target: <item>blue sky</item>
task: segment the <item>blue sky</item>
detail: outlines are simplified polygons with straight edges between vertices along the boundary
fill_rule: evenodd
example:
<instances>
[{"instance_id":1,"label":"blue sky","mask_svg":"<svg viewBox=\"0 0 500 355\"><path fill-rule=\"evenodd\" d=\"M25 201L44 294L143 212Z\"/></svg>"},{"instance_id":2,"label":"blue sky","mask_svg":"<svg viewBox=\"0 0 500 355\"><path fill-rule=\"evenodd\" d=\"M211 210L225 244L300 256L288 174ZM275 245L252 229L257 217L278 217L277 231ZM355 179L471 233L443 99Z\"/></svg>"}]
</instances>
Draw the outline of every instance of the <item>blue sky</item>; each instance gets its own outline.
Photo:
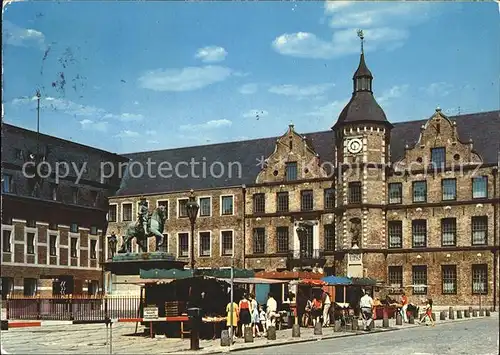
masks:
<instances>
[{"instance_id":1,"label":"blue sky","mask_svg":"<svg viewBox=\"0 0 500 355\"><path fill-rule=\"evenodd\" d=\"M428 118L438 105L449 114L497 110L499 106L500 34L499 7L498 3L364 2L151 2L53 2L10 3L3 12L4 118L6 122L36 130L36 102L32 98L38 88L42 95L41 132L119 153L160 149L281 135L291 121L301 133L330 129L352 93L352 75L358 65L360 46L355 29L364 29L367 64L374 75L374 93L391 122Z\"/></svg>"}]
</instances>

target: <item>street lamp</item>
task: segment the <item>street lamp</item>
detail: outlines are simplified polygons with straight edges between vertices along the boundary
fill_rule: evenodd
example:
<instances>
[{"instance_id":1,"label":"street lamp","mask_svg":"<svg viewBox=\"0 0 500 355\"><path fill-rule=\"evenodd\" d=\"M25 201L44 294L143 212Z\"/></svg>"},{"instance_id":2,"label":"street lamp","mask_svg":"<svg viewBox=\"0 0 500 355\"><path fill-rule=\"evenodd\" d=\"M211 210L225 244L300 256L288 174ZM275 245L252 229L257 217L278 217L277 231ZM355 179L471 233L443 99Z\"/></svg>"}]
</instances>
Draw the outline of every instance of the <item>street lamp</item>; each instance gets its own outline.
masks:
<instances>
[{"instance_id":1,"label":"street lamp","mask_svg":"<svg viewBox=\"0 0 500 355\"><path fill-rule=\"evenodd\" d=\"M307 231L303 223L301 221L296 229L296 230L299 240L299 258L302 259L304 253L303 250L304 246L305 238Z\"/></svg>"},{"instance_id":2,"label":"street lamp","mask_svg":"<svg viewBox=\"0 0 500 355\"><path fill-rule=\"evenodd\" d=\"M190 221L191 227L191 268L193 277L195 273L194 268L195 263L194 256L194 230L197 216L199 208L199 206L196 202L193 189L192 191L191 189L189 200L186 206L188 216Z\"/></svg>"}]
</instances>

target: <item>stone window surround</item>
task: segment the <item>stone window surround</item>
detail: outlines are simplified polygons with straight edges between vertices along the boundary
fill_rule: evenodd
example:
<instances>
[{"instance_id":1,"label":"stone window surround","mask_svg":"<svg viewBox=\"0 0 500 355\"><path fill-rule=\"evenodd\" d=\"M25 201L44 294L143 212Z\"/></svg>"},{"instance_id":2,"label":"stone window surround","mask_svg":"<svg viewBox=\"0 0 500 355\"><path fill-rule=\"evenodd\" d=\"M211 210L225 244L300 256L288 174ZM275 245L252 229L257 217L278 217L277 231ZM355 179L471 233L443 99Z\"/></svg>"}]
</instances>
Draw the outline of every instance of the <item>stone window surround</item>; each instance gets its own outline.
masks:
<instances>
[{"instance_id":1,"label":"stone window surround","mask_svg":"<svg viewBox=\"0 0 500 355\"><path fill-rule=\"evenodd\" d=\"M13 253L15 243L14 242L14 226L12 225L6 225L2 224L1 227L2 237L3 239L3 234L4 230L10 231L10 248L11 252L9 253ZM2 260L1 260L3 263L3 254L4 252L2 250ZM3 244L3 241L2 242Z\"/></svg>"},{"instance_id":2,"label":"stone window surround","mask_svg":"<svg viewBox=\"0 0 500 355\"><path fill-rule=\"evenodd\" d=\"M185 197L180 197L176 199L176 215L177 219L184 218L188 218L187 209L186 211L186 215L181 215L180 210L181 212L181 206L180 202L182 201L186 201L186 204L189 200L189 198Z\"/></svg>"},{"instance_id":3,"label":"stone window surround","mask_svg":"<svg viewBox=\"0 0 500 355\"><path fill-rule=\"evenodd\" d=\"M234 199L235 195L233 194L224 194L220 196L220 215L223 216L231 216L235 214L235 206ZM225 197L231 197L231 213L229 213L223 214L223 198Z\"/></svg>"},{"instance_id":4,"label":"stone window surround","mask_svg":"<svg viewBox=\"0 0 500 355\"><path fill-rule=\"evenodd\" d=\"M124 201L120 203L120 213L121 219L120 217L121 222L130 222L134 220L134 203L131 201ZM125 219L125 206L130 206L130 219Z\"/></svg>"},{"instance_id":5,"label":"stone window surround","mask_svg":"<svg viewBox=\"0 0 500 355\"><path fill-rule=\"evenodd\" d=\"M198 257L204 258L207 257L212 257L212 231L208 230L202 230L198 231ZM202 244L202 239L201 234L203 233L207 233L209 236L209 245L208 254L202 254L202 249L203 251Z\"/></svg>"},{"instance_id":6,"label":"stone window surround","mask_svg":"<svg viewBox=\"0 0 500 355\"><path fill-rule=\"evenodd\" d=\"M235 233L233 229L221 229L220 232L220 256L234 256L234 247ZM232 252L233 253L229 254L224 253L223 246L223 232L231 232L231 235L232 239L231 243L232 249L231 247Z\"/></svg>"},{"instance_id":7,"label":"stone window surround","mask_svg":"<svg viewBox=\"0 0 500 355\"><path fill-rule=\"evenodd\" d=\"M38 264L38 234L38 228L28 227L24 227L24 245L25 243L24 252L25 252L24 257L24 262L26 265L28 255L34 255L35 259L34 264ZM34 235L33 245L34 247L34 253L32 254L28 254L28 233L33 233Z\"/></svg>"},{"instance_id":8,"label":"stone window surround","mask_svg":"<svg viewBox=\"0 0 500 355\"><path fill-rule=\"evenodd\" d=\"M108 222L118 222L118 203L109 203L109 205L107 217ZM110 218L110 212L113 207L114 209L114 215L115 215L113 220L111 219Z\"/></svg>"},{"instance_id":9,"label":"stone window surround","mask_svg":"<svg viewBox=\"0 0 500 355\"><path fill-rule=\"evenodd\" d=\"M162 202L166 202L166 210L165 208L166 216L167 221L169 218L169 212L170 204L169 199L159 199L157 200L156 201L156 208L160 207L160 203Z\"/></svg>"},{"instance_id":10,"label":"stone window surround","mask_svg":"<svg viewBox=\"0 0 500 355\"><path fill-rule=\"evenodd\" d=\"M190 232L178 232L177 235L177 246L176 250L177 258L189 258L191 240L190 239ZM187 239L187 251L185 256L182 256L181 253L181 235L185 235Z\"/></svg>"},{"instance_id":11,"label":"stone window surround","mask_svg":"<svg viewBox=\"0 0 500 355\"><path fill-rule=\"evenodd\" d=\"M208 195L206 196L200 196L196 199L198 199L198 204L200 207L198 211L198 217L212 217L212 196L208 196ZM202 211L201 200L204 199L209 199L209 214L207 215L201 215Z\"/></svg>"},{"instance_id":12,"label":"stone window surround","mask_svg":"<svg viewBox=\"0 0 500 355\"><path fill-rule=\"evenodd\" d=\"M48 239L47 258L47 262L50 266L50 258L52 257L56 257L56 265L60 265L60 235L59 231L48 231L47 235ZM56 255L51 255L51 236L55 236L56 238L56 242L55 247Z\"/></svg>"},{"instance_id":13,"label":"stone window surround","mask_svg":"<svg viewBox=\"0 0 500 355\"><path fill-rule=\"evenodd\" d=\"M472 177L472 199L483 199L488 198L488 176L484 176L478 176ZM479 196L475 197L475 191L474 186L475 188L475 183L479 181L485 181L484 191L482 190L481 196Z\"/></svg>"},{"instance_id":14,"label":"stone window surround","mask_svg":"<svg viewBox=\"0 0 500 355\"><path fill-rule=\"evenodd\" d=\"M77 259L79 263L80 257L80 241L79 234L73 233L70 232L69 234L68 232L69 250L68 265L71 265L71 259ZM72 240L76 238L76 247L75 245L76 256L73 256L72 249Z\"/></svg>"}]
</instances>

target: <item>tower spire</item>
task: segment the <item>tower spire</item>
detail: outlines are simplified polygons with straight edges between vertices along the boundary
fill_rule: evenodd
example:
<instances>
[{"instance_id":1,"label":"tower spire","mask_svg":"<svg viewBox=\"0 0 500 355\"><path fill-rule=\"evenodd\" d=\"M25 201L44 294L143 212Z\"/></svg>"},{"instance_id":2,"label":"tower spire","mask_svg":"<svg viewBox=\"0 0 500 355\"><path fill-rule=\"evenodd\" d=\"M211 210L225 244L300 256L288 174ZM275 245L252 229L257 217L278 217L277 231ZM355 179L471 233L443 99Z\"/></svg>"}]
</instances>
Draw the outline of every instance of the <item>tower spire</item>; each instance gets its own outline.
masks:
<instances>
[{"instance_id":1,"label":"tower spire","mask_svg":"<svg viewBox=\"0 0 500 355\"><path fill-rule=\"evenodd\" d=\"M361 43L361 53L363 56L364 52L364 35L363 30L359 29L357 31L358 38L359 36Z\"/></svg>"}]
</instances>

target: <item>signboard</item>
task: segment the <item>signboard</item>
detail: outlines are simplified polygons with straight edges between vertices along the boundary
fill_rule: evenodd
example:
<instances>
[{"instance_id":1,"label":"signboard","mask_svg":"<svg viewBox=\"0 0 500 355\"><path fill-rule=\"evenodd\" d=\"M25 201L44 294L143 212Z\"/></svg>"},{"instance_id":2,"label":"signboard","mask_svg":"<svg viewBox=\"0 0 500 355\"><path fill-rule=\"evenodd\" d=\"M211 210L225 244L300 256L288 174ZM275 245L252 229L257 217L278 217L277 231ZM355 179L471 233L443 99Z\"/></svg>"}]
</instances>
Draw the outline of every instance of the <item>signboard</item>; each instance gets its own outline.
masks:
<instances>
[{"instance_id":1,"label":"signboard","mask_svg":"<svg viewBox=\"0 0 500 355\"><path fill-rule=\"evenodd\" d=\"M145 307L144 309L143 316L143 320L146 321L150 321L157 320L158 318L158 307Z\"/></svg>"}]
</instances>

